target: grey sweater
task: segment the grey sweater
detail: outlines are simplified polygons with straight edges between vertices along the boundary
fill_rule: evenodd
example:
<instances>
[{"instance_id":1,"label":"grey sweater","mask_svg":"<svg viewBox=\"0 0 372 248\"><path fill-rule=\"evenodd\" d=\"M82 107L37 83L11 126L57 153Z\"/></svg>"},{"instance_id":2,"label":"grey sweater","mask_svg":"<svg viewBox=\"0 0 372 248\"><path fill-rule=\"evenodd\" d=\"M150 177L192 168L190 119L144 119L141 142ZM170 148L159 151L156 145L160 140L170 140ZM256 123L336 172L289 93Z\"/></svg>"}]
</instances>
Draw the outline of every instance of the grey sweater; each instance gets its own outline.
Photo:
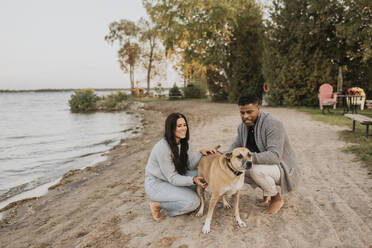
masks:
<instances>
[{"instance_id":1,"label":"grey sweater","mask_svg":"<svg viewBox=\"0 0 372 248\"><path fill-rule=\"evenodd\" d=\"M290 144L288 136L282 122L277 119L272 115L261 110L259 113L254 129L255 140L260 153L253 153L252 158L253 164L280 165L281 175L281 186L282 194L293 190L297 186L299 177L299 170L295 153ZM245 123L242 122L238 127L238 134L235 140L228 150L231 151L237 147L244 147L247 141L248 129Z\"/></svg>"},{"instance_id":2,"label":"grey sweater","mask_svg":"<svg viewBox=\"0 0 372 248\"><path fill-rule=\"evenodd\" d=\"M171 150L166 140L163 138L154 146L151 153L146 166L145 176L152 176L168 182L174 185L179 186L189 186L193 185L193 177L181 175L176 171L175 166L173 162ZM192 155L189 151L188 156L188 170L195 170L202 156L200 152Z\"/></svg>"}]
</instances>

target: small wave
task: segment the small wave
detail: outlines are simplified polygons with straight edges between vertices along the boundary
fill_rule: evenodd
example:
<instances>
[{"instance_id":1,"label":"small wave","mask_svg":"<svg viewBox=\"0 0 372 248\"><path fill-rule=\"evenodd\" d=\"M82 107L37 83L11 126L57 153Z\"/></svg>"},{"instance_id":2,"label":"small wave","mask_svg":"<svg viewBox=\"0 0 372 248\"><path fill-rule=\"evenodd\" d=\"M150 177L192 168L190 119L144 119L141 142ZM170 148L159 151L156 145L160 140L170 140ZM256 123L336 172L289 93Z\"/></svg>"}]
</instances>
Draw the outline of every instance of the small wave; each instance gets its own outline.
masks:
<instances>
[{"instance_id":1,"label":"small wave","mask_svg":"<svg viewBox=\"0 0 372 248\"><path fill-rule=\"evenodd\" d=\"M8 169L6 169L2 172L5 173L21 173L25 171L26 170L21 169L23 170Z\"/></svg>"},{"instance_id":2,"label":"small wave","mask_svg":"<svg viewBox=\"0 0 372 248\"><path fill-rule=\"evenodd\" d=\"M21 141L23 142L21 143L12 143L11 145L7 145L0 147L3 149L8 149L17 148L17 149L25 147L34 146L45 145L54 144L57 142L65 141L62 139L56 140L58 139L52 140L52 139L44 141L36 142L33 141L29 139L28 142ZM38 137L36 136L25 136L28 138L33 138ZM41 136L37 136L39 137L41 137ZM49 136L48 136L49 138L51 137ZM9 138L4 138L7 139ZM19 139L21 139L20 137Z\"/></svg>"},{"instance_id":3,"label":"small wave","mask_svg":"<svg viewBox=\"0 0 372 248\"><path fill-rule=\"evenodd\" d=\"M71 147L70 147L67 149L62 150L58 151L56 151L54 152L59 152L74 151L87 148L90 148L102 145L108 145L117 141L113 139L109 139L107 140L101 141L96 143L85 145L79 145Z\"/></svg>"},{"instance_id":4,"label":"small wave","mask_svg":"<svg viewBox=\"0 0 372 248\"><path fill-rule=\"evenodd\" d=\"M107 139L109 140L104 140L104 141L93 144L89 146L88 147L100 145L107 145L111 143L116 142L112 139Z\"/></svg>"},{"instance_id":5,"label":"small wave","mask_svg":"<svg viewBox=\"0 0 372 248\"><path fill-rule=\"evenodd\" d=\"M128 132L133 131L136 129L134 128L130 128L123 130L121 132L125 133Z\"/></svg>"},{"instance_id":6,"label":"small wave","mask_svg":"<svg viewBox=\"0 0 372 248\"><path fill-rule=\"evenodd\" d=\"M113 135L118 135L116 134L120 133L120 131L103 131L99 132L96 132L97 137L99 135L106 135L104 136Z\"/></svg>"},{"instance_id":7,"label":"small wave","mask_svg":"<svg viewBox=\"0 0 372 248\"><path fill-rule=\"evenodd\" d=\"M56 179L55 177L47 178L42 178L42 177L32 181L16 186L11 188L1 194L0 195L0 202L2 202L10 198L20 194L26 191L29 191L34 189L40 186L48 183Z\"/></svg>"},{"instance_id":8,"label":"small wave","mask_svg":"<svg viewBox=\"0 0 372 248\"><path fill-rule=\"evenodd\" d=\"M31 137L33 136L14 136L10 137L5 137L5 139L22 139Z\"/></svg>"},{"instance_id":9,"label":"small wave","mask_svg":"<svg viewBox=\"0 0 372 248\"><path fill-rule=\"evenodd\" d=\"M22 135L20 136L13 136L5 137L5 139L13 140L16 139L20 139L31 138L35 138L44 137L48 135Z\"/></svg>"},{"instance_id":10,"label":"small wave","mask_svg":"<svg viewBox=\"0 0 372 248\"><path fill-rule=\"evenodd\" d=\"M20 193L7 198L4 200L0 200L0 209L2 209L10 204L10 203L25 199L27 199L44 195L47 193L50 186L54 185L59 182L60 178L57 179L43 184L40 184L37 186L27 190ZM0 219L2 218L2 214L0 211Z\"/></svg>"},{"instance_id":11,"label":"small wave","mask_svg":"<svg viewBox=\"0 0 372 248\"><path fill-rule=\"evenodd\" d=\"M4 193L0 195L0 202L5 200L24 191L28 187L28 183L24 183L26 184L19 185L15 187L11 188L7 191Z\"/></svg>"},{"instance_id":12,"label":"small wave","mask_svg":"<svg viewBox=\"0 0 372 248\"><path fill-rule=\"evenodd\" d=\"M20 160L24 158L23 156L19 155L18 156L8 157L1 157L0 160L1 161L16 160Z\"/></svg>"},{"instance_id":13,"label":"small wave","mask_svg":"<svg viewBox=\"0 0 372 248\"><path fill-rule=\"evenodd\" d=\"M78 158L80 158L87 157L92 155L101 154L105 152L106 151L101 151L97 152L89 153L79 156Z\"/></svg>"},{"instance_id":14,"label":"small wave","mask_svg":"<svg viewBox=\"0 0 372 248\"><path fill-rule=\"evenodd\" d=\"M61 164L67 164L75 161L75 159L70 159L65 161Z\"/></svg>"}]
</instances>

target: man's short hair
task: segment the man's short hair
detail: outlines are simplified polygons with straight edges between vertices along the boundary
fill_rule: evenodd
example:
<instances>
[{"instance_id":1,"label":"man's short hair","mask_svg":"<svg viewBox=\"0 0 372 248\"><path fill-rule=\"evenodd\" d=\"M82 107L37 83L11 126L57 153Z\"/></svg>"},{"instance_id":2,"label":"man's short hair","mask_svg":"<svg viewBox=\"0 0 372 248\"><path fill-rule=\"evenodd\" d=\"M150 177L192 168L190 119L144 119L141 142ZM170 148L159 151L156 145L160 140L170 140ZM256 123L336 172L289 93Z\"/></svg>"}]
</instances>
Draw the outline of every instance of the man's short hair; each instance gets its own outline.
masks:
<instances>
[{"instance_id":1,"label":"man's short hair","mask_svg":"<svg viewBox=\"0 0 372 248\"><path fill-rule=\"evenodd\" d=\"M241 96L240 97L238 101L238 105L241 106L243 106L249 104L253 104L257 105L259 102L257 96L250 94L246 94Z\"/></svg>"}]
</instances>

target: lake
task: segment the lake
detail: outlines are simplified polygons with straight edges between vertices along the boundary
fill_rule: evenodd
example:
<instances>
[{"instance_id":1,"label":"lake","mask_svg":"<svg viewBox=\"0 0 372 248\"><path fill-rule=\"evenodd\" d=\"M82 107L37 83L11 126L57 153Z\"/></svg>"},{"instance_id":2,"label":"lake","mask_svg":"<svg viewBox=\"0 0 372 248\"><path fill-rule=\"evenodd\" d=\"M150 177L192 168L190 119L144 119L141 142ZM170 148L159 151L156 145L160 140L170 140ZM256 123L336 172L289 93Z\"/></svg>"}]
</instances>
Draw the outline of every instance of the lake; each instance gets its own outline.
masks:
<instances>
[{"instance_id":1,"label":"lake","mask_svg":"<svg viewBox=\"0 0 372 248\"><path fill-rule=\"evenodd\" d=\"M80 114L70 112L68 102L73 92L38 92L16 93L0 93L0 208L13 201L28 197L44 194L49 186L56 183L69 170L82 168L93 165L105 159L104 153L114 146L120 143L121 139L136 136L140 127L141 116L137 113L131 114L124 112L119 112ZM107 95L113 91L97 91L96 95Z\"/></svg>"}]
</instances>

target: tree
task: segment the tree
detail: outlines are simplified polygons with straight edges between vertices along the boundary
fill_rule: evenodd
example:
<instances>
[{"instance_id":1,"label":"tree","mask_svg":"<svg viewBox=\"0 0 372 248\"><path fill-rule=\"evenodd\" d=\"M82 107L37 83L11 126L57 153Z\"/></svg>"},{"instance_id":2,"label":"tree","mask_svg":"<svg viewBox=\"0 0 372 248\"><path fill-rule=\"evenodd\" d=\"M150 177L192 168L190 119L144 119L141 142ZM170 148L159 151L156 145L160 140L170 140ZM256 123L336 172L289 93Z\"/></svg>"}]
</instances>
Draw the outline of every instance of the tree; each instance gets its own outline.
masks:
<instances>
[{"instance_id":1,"label":"tree","mask_svg":"<svg viewBox=\"0 0 372 248\"><path fill-rule=\"evenodd\" d=\"M120 67L123 71L127 73L129 72L130 74L131 91L133 91L134 87L134 72L135 66L137 63L139 59L140 53L141 51L139 46L137 43L133 43L127 42L119 49L118 54ZM127 65L129 65L129 70L127 66Z\"/></svg>"},{"instance_id":2,"label":"tree","mask_svg":"<svg viewBox=\"0 0 372 248\"><path fill-rule=\"evenodd\" d=\"M345 56L347 59L347 63L345 63L345 82L347 87L358 86L364 89L367 95L372 96L372 0L343 0L345 10L343 22L339 23L336 27L336 34L338 38L343 40L348 48Z\"/></svg>"},{"instance_id":3,"label":"tree","mask_svg":"<svg viewBox=\"0 0 372 248\"><path fill-rule=\"evenodd\" d=\"M207 85L212 97L216 100L226 100L235 101L237 96L247 91L256 90L252 93L261 94L263 80L260 68L260 61L261 53L259 49L262 35L262 17L260 9L253 0L208 0L204 1L190 0L186 1L178 0L171 1L161 0L144 0L144 5L153 22L159 26L166 52L169 56L175 56L181 58L178 65L181 69L185 80L189 82L200 81Z\"/></svg>"},{"instance_id":4,"label":"tree","mask_svg":"<svg viewBox=\"0 0 372 248\"><path fill-rule=\"evenodd\" d=\"M311 82L308 80L312 71L316 71L321 64L312 63L312 61L322 61L322 59L317 59L323 57L316 44L318 37L313 36L311 25L311 22L306 21L308 12L303 11L309 8L308 1L293 0L295 1L274 1L269 21L267 23L263 69L265 78L270 85L270 100L276 104L281 104L300 105L305 95L314 88L317 88L316 83L320 77L325 77L328 75L314 75L314 79ZM302 41L307 40L312 41L307 43Z\"/></svg>"},{"instance_id":5,"label":"tree","mask_svg":"<svg viewBox=\"0 0 372 248\"><path fill-rule=\"evenodd\" d=\"M228 67L227 72L230 84L228 88L228 100L231 102L236 102L240 95L244 93L255 93L260 99L262 96L264 79L262 72L263 34L264 28L262 22L262 18L261 13L257 7L251 6L239 13L232 34L232 40L229 46L228 51L229 55L227 59L228 63Z\"/></svg>"},{"instance_id":6,"label":"tree","mask_svg":"<svg viewBox=\"0 0 372 248\"><path fill-rule=\"evenodd\" d=\"M136 65L140 62L142 67L147 71L147 93L150 93L150 81L152 77L161 73L160 66L163 59L161 47L159 46L158 33L157 27L148 22L142 17L137 24L131 21L125 19L111 23L109 27L110 31L106 37L105 35L105 40L111 43L118 41L121 47L118 53L120 68L125 72L130 74L131 89L134 90L134 70Z\"/></svg>"},{"instance_id":7,"label":"tree","mask_svg":"<svg viewBox=\"0 0 372 248\"><path fill-rule=\"evenodd\" d=\"M130 73L131 92L133 93L134 87L134 70L139 60L141 52L140 46L138 43L137 38L140 30L134 22L127 20L121 20L118 22L114 22L109 25L109 34L105 36L105 40L111 44L112 44L116 41L118 41L121 47L118 52L118 58L121 69L126 73Z\"/></svg>"},{"instance_id":8,"label":"tree","mask_svg":"<svg viewBox=\"0 0 372 248\"><path fill-rule=\"evenodd\" d=\"M142 48L142 62L143 60L142 67L146 70L147 74L146 81L147 79L147 93L151 92L150 91L150 82L153 77L161 74L161 68L165 67L163 63L163 51L159 42L159 31L157 27L145 19L141 18L138 23L138 26L140 30L139 35L139 40L141 44Z\"/></svg>"}]
</instances>

